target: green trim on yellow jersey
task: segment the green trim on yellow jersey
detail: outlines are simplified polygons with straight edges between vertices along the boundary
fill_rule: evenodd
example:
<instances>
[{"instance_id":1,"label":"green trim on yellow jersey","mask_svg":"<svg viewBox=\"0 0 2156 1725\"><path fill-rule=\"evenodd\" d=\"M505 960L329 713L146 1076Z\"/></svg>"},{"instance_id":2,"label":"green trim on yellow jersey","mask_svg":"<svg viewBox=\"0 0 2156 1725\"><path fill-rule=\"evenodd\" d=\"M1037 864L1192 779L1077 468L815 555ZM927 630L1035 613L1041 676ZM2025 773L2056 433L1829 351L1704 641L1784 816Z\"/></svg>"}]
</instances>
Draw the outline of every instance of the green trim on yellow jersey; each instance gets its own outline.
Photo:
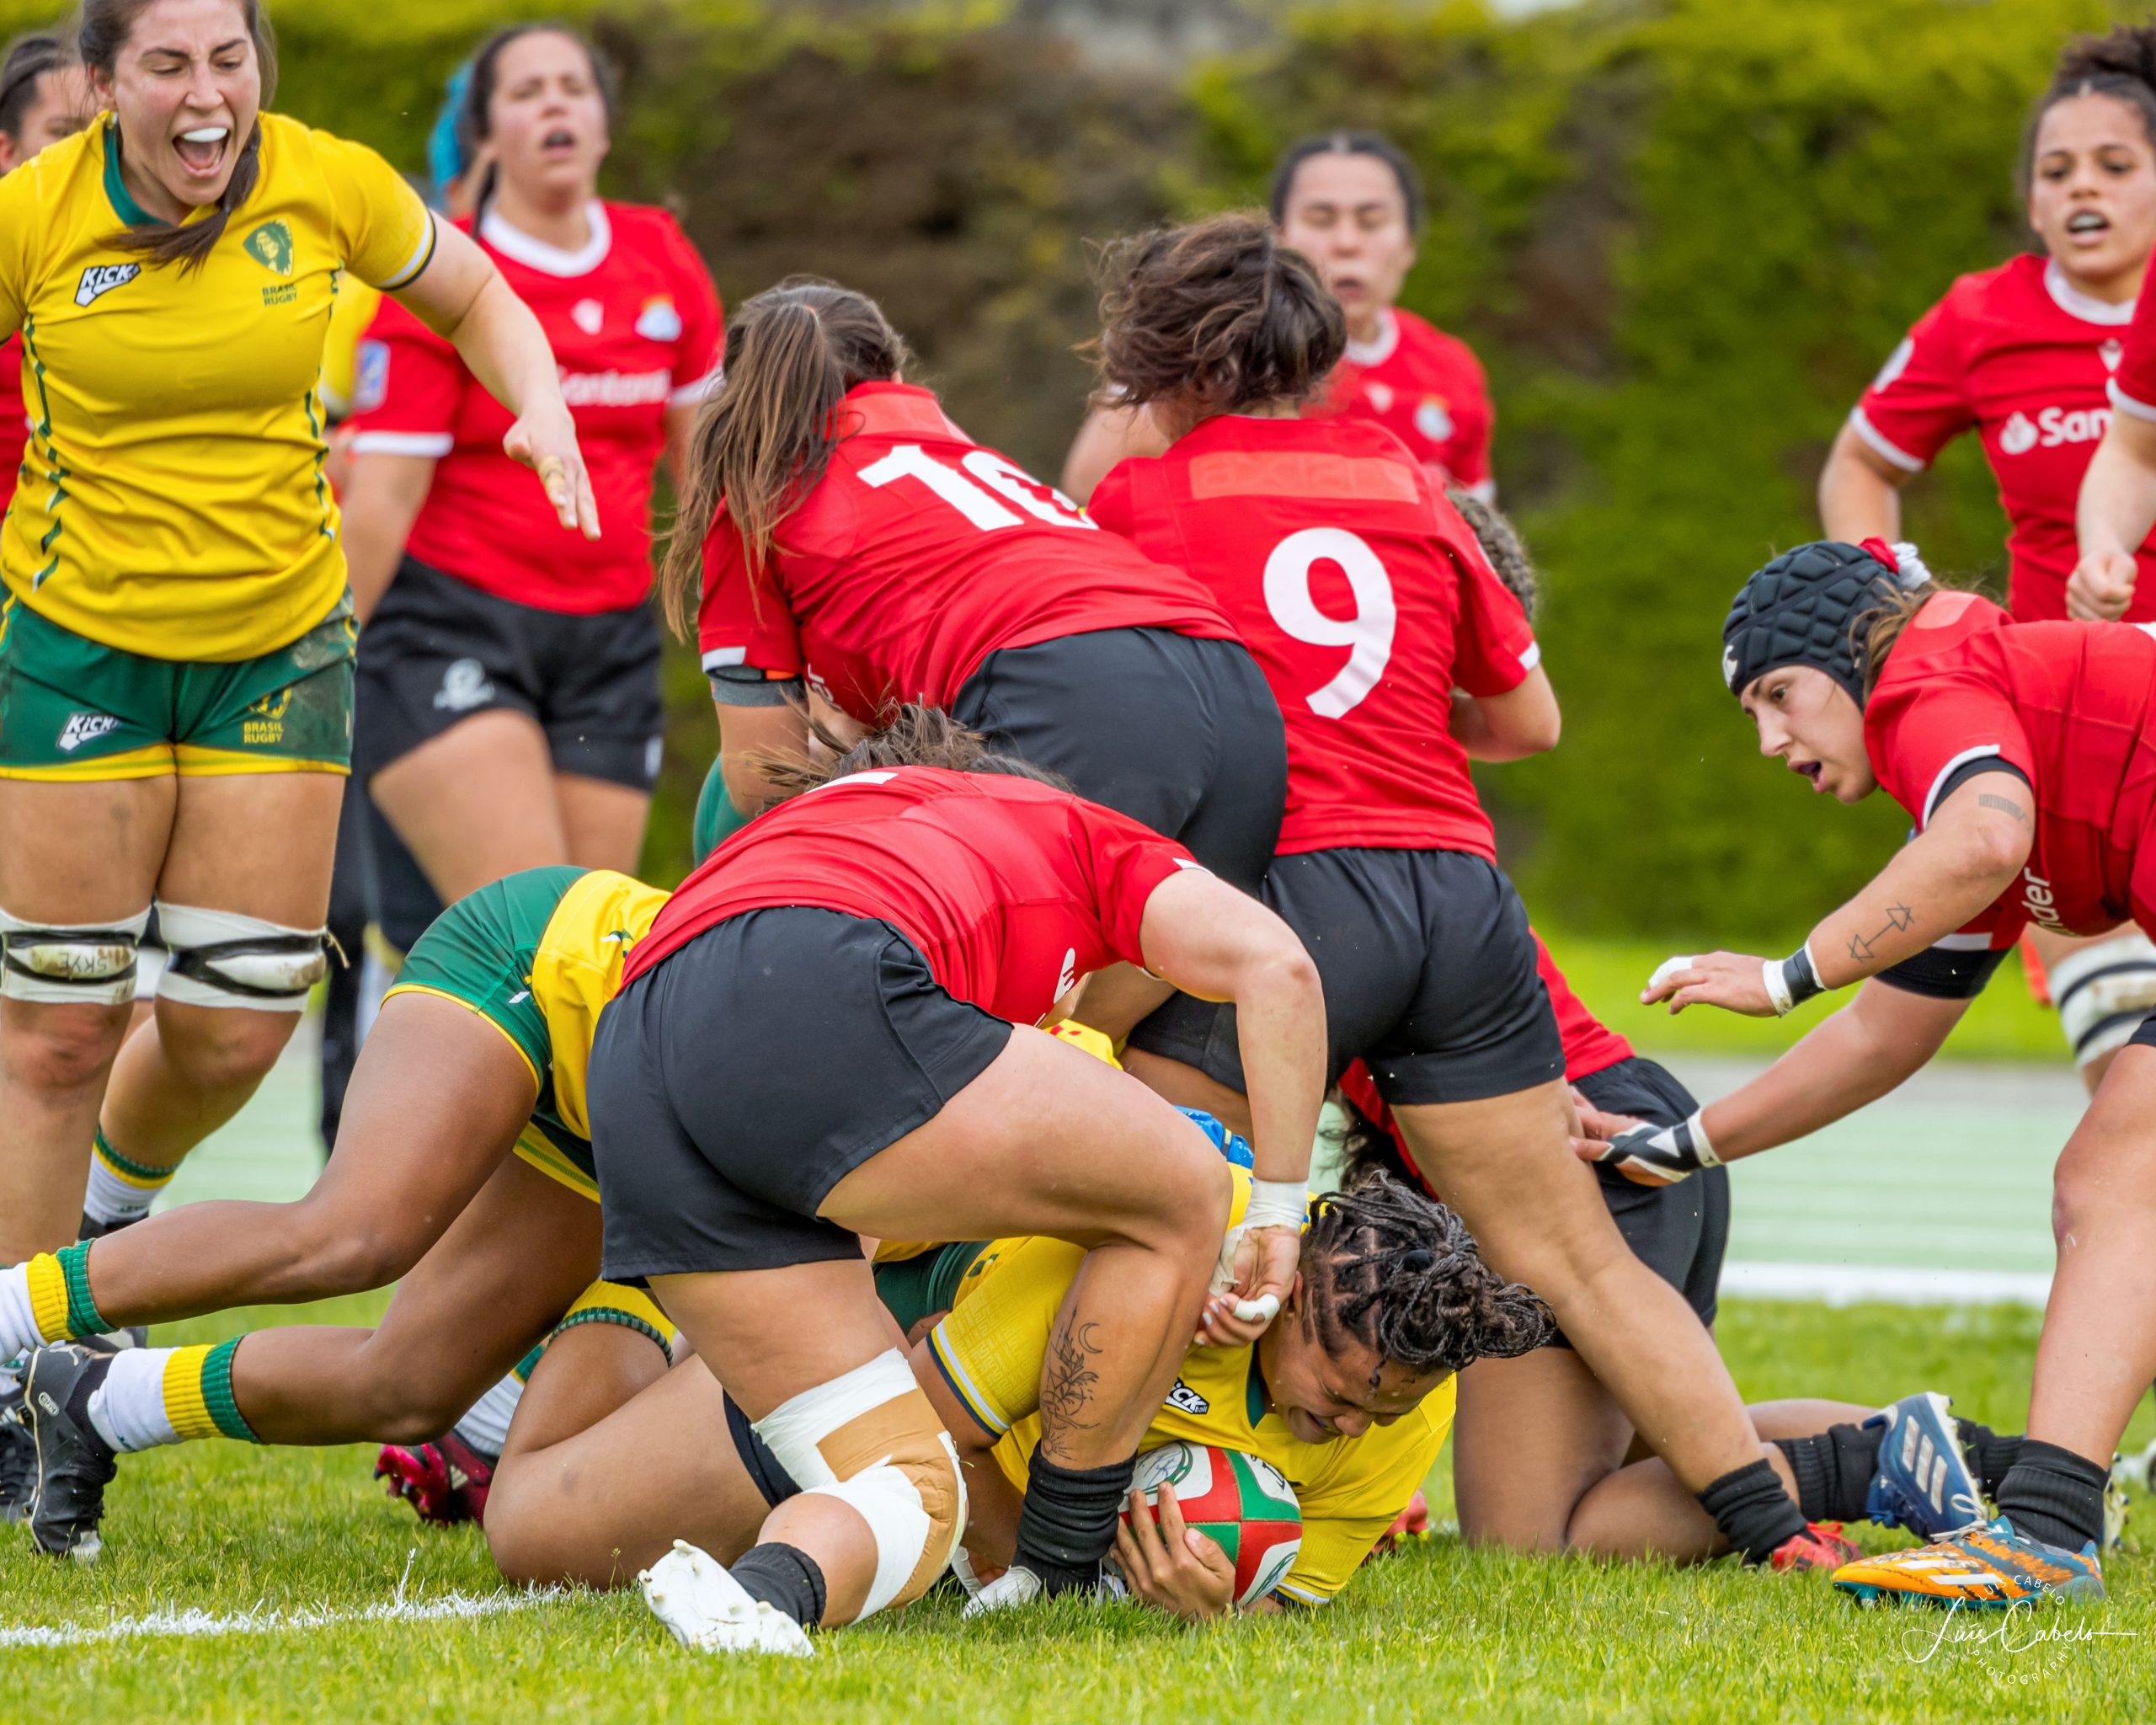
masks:
<instances>
[{"instance_id":1,"label":"green trim on yellow jersey","mask_svg":"<svg viewBox=\"0 0 2156 1725\"><path fill-rule=\"evenodd\" d=\"M275 114L262 115L258 181L197 267L162 264L123 245L120 224L154 225L127 190L111 120L52 145L0 181L0 334L24 331L35 424L25 464L35 479L19 490L0 534L0 579L44 616L99 644L181 663L241 663L295 642L335 611L346 585L338 515L323 473L326 451L320 389L329 315L342 273L386 287L407 286L433 258L439 232L420 199L376 152Z\"/></svg>"},{"instance_id":2,"label":"green trim on yellow jersey","mask_svg":"<svg viewBox=\"0 0 2156 1725\"><path fill-rule=\"evenodd\" d=\"M1355 1438L1310 1445L1297 1439L1269 1402L1253 1348L1193 1348L1185 1356L1174 1386L1139 1442L1140 1451L1180 1439L1257 1455L1279 1469L1298 1492L1305 1524L1302 1550L1282 1589L1303 1604L1321 1605L1338 1593L1434 1466L1453 1418L1455 1386L1448 1380L1406 1415ZM994 1242L958 1284L951 1311L929 1338L931 1356L949 1386L983 1431L998 1438L993 1456L1008 1479L1022 1491L1031 1454L1039 1438L1038 1382L1050 1333L1085 1253L1079 1247L1038 1236ZM1247 1201L1249 1175L1231 1168L1237 1212Z\"/></svg>"}]
</instances>

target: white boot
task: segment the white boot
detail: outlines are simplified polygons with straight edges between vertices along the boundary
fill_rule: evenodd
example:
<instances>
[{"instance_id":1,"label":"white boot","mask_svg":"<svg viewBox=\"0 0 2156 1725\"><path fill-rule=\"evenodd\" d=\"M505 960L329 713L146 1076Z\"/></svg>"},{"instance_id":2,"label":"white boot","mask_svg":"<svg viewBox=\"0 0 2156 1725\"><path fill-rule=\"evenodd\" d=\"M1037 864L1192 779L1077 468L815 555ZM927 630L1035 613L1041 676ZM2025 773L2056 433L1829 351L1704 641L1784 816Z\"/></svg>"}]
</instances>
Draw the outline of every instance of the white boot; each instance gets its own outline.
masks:
<instances>
[{"instance_id":1,"label":"white boot","mask_svg":"<svg viewBox=\"0 0 2156 1725\"><path fill-rule=\"evenodd\" d=\"M803 1627L768 1604L752 1598L723 1566L700 1548L677 1539L671 1551L637 1578L651 1610L685 1648L701 1653L746 1652L812 1658L815 1652Z\"/></svg>"}]
</instances>

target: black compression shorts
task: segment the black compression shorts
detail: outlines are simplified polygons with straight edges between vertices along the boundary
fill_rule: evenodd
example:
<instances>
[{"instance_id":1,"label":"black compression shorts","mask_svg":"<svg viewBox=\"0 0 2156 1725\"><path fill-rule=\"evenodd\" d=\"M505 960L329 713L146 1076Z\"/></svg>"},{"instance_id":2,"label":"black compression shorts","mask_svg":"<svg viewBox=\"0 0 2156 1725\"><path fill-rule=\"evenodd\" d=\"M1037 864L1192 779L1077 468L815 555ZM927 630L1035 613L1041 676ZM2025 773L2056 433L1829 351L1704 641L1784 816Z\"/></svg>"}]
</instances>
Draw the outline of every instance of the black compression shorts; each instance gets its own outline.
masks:
<instances>
[{"instance_id":1,"label":"black compression shorts","mask_svg":"<svg viewBox=\"0 0 2156 1725\"><path fill-rule=\"evenodd\" d=\"M1680 1292L1704 1323L1711 1326L1717 1313L1719 1283L1732 1217L1727 1168L1709 1167L1675 1183L1651 1187L1626 1179L1613 1165L1593 1165L1605 1204L1633 1253ZM1656 1126L1675 1125L1694 1113L1699 1105L1681 1082L1655 1061L1636 1055L1578 1080L1575 1087L1599 1110L1630 1116Z\"/></svg>"},{"instance_id":2,"label":"black compression shorts","mask_svg":"<svg viewBox=\"0 0 2156 1725\"><path fill-rule=\"evenodd\" d=\"M1246 890L1255 891L1277 845L1286 794L1287 761L1283 724L1274 697L1247 649L1234 641L1193 638L1150 628L1087 633L990 654L957 694L952 715L999 747L1061 774L1083 795L1177 840L1214 873Z\"/></svg>"},{"instance_id":3,"label":"black compression shorts","mask_svg":"<svg viewBox=\"0 0 2156 1725\"><path fill-rule=\"evenodd\" d=\"M475 713L499 709L523 713L542 725L556 772L582 775L648 793L657 777L663 720L659 685L660 639L648 605L586 616L557 612L499 598L407 556L360 639L355 771L367 778Z\"/></svg>"},{"instance_id":4,"label":"black compression shorts","mask_svg":"<svg viewBox=\"0 0 2156 1725\"><path fill-rule=\"evenodd\" d=\"M886 923L824 910L782 907L750 911L716 924L637 979L606 1008L595 1039L588 1083L593 1151L603 1208L606 1278L635 1284L654 1275L773 1268L858 1256L858 1236L817 1217L820 1204L843 1177L932 1118L1003 1051L1013 1026L946 993L912 943Z\"/></svg>"},{"instance_id":5,"label":"black compression shorts","mask_svg":"<svg viewBox=\"0 0 2156 1725\"><path fill-rule=\"evenodd\" d=\"M1522 1091L1562 1078L1563 1051L1524 908L1503 873L1481 857L1462 852L1353 848L1286 855L1275 858L1259 895L1300 937L1320 971L1327 1017L1329 1085L1358 1057L1366 1060L1384 1099L1394 1106L1472 1101ZM1177 995L1136 1028L1130 1046L1195 1067L1238 1092L1246 1088L1233 1007Z\"/></svg>"}]
</instances>

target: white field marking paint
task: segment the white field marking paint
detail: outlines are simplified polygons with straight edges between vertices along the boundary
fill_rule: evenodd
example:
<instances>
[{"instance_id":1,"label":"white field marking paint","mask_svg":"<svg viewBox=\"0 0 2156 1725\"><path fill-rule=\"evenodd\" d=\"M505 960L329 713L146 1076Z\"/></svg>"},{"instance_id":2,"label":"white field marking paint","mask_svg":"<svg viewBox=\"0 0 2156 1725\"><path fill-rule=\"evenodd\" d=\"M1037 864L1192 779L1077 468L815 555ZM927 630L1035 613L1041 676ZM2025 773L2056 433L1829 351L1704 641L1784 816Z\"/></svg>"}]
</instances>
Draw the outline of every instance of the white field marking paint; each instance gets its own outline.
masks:
<instances>
[{"instance_id":1,"label":"white field marking paint","mask_svg":"<svg viewBox=\"0 0 2156 1725\"><path fill-rule=\"evenodd\" d=\"M568 1599L568 1589L544 1589L478 1596L454 1592L430 1599L406 1601L402 1597L383 1605L353 1609L321 1607L264 1608L233 1614L220 1614L196 1609L162 1611L92 1624L0 1628L0 1648L75 1647L150 1637L213 1637L316 1629L355 1624L472 1620L516 1612Z\"/></svg>"},{"instance_id":2,"label":"white field marking paint","mask_svg":"<svg viewBox=\"0 0 2156 1725\"><path fill-rule=\"evenodd\" d=\"M1737 1297L1817 1300L1830 1306L1875 1302L1904 1305L2017 1305L2042 1307L2047 1300L2052 1279L2047 1273L1908 1268L1893 1267L1737 1262L1725 1264L1720 1291Z\"/></svg>"}]
</instances>

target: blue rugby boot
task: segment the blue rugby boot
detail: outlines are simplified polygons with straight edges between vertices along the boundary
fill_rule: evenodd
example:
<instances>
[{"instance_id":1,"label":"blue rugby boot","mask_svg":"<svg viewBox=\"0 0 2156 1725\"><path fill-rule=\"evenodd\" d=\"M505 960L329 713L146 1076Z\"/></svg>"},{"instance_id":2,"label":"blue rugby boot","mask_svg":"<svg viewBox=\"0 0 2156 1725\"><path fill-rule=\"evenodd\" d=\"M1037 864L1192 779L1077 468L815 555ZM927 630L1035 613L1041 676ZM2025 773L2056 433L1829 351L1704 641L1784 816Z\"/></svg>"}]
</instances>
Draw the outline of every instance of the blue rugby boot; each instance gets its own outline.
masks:
<instances>
[{"instance_id":1,"label":"blue rugby boot","mask_svg":"<svg viewBox=\"0 0 2156 1725\"><path fill-rule=\"evenodd\" d=\"M1987 1516L1981 1488L1960 1440L1947 1397L1935 1392L1920 1392L1905 1397L1864 1422L1862 1429L1885 1429L1865 1503L1865 1518L1881 1526L1908 1529L1927 1539L1982 1523Z\"/></svg>"}]
</instances>

